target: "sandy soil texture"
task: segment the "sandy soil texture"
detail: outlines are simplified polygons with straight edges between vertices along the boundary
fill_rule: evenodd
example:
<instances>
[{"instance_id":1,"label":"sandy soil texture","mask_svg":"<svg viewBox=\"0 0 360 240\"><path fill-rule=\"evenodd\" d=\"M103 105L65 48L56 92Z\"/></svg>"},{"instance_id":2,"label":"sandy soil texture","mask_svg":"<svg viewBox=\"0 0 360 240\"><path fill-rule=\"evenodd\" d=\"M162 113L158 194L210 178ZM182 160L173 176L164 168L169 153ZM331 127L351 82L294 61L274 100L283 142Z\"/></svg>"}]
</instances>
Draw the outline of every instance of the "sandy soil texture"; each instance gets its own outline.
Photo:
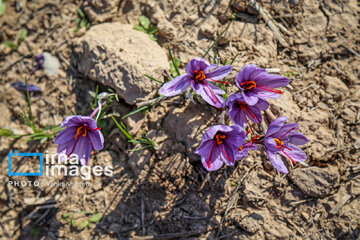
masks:
<instances>
[{"instance_id":1,"label":"sandy soil texture","mask_svg":"<svg viewBox=\"0 0 360 240\"><path fill-rule=\"evenodd\" d=\"M131 151L135 146L127 140L110 118L104 122L105 148L90 158L89 165L111 166L114 170L113 176L94 176L85 182L81 177L59 176L8 176L8 153L17 150L21 152L57 152L53 140L42 142L0 137L0 239L259 239L360 239L360 40L360 8L355 0L312 1L308 0L270 1L241 1L223 0L198 1L64 0L7 0L4 14L0 18L0 41L18 41L22 29L27 29L27 35L15 51L0 43L0 128L7 128L18 134L29 134L32 130L25 125L20 115L29 110L25 93L11 87L11 83L29 78L29 83L42 87L42 93L31 95L32 111L39 127L60 124L66 116L73 114L89 115L94 99L88 94L99 86L102 92L110 87L116 90L121 99L111 103L111 110L122 116L138 108L143 102L158 96L160 84L145 78L144 73L164 81L163 70L170 67L168 45L181 61L180 71L185 72L186 63L194 57L200 57L221 34L235 13L236 19L214 47L223 61L239 54L234 63L234 70L228 79L235 91L235 74L246 64L253 63L290 78L290 85L282 89L284 93L280 99L270 100L270 109L265 112L265 120L267 124L278 116L288 116L290 122L298 122L302 133L312 141L302 147L307 154L309 167L298 165L291 167L289 175L281 175L273 169L266 155L261 152L252 152L248 158L231 167L223 167L215 172L208 173L194 153L203 135L203 130L219 122L221 111L208 105L194 104L181 95L154 105L146 114L139 112L123 121L133 135L141 136L144 129L159 146L159 150L149 149ZM30 77L37 54L48 52L59 60L59 72L53 76L40 69ZM147 34L131 29L137 24L141 15L147 16L158 29L158 41L151 40ZM63 186L58 185L20 186L9 185L8 181L77 182L88 184ZM77 229L66 214L79 223L94 213L100 213L102 218L81 230ZM81 8L92 26L74 31L79 14L76 8ZM214 51L207 58L213 62ZM230 119L225 116L225 123L231 123Z\"/></svg>"}]
</instances>

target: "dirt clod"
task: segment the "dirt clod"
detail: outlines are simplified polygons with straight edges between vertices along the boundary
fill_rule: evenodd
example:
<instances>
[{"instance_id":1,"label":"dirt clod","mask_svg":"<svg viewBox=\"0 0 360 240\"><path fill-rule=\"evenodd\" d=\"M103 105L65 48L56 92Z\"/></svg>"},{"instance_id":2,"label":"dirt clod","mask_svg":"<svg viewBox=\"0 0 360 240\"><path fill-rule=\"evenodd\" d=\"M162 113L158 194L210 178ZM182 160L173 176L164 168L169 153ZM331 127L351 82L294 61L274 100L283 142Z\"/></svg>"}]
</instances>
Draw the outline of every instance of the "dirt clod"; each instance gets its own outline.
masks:
<instances>
[{"instance_id":1,"label":"dirt clod","mask_svg":"<svg viewBox=\"0 0 360 240\"><path fill-rule=\"evenodd\" d=\"M117 93L129 104L133 104L138 101L148 100L156 94L158 85L156 82L144 76L144 73L148 73L154 76L161 75L163 69L168 68L168 62L167 57L163 49L145 34L135 30L131 26L118 23L105 23L94 26L90 29L77 44L76 52L78 57L78 70L93 80L116 89Z\"/></svg>"},{"instance_id":2,"label":"dirt clod","mask_svg":"<svg viewBox=\"0 0 360 240\"><path fill-rule=\"evenodd\" d=\"M327 195L333 191L338 184L339 179L339 175L335 170L326 169L315 167L310 167L308 168L300 169L296 169L289 174L289 176L293 183L305 194L312 197L323 197Z\"/></svg>"}]
</instances>

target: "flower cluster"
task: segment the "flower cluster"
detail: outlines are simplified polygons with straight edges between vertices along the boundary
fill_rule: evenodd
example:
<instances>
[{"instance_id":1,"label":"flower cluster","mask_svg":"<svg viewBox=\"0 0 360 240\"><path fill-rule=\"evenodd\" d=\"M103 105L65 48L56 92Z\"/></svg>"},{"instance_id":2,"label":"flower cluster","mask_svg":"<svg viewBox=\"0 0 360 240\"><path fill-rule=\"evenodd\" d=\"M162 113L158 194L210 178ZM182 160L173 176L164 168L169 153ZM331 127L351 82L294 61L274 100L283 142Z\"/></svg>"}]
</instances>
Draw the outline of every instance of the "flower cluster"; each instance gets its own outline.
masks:
<instances>
[{"instance_id":1,"label":"flower cluster","mask_svg":"<svg viewBox=\"0 0 360 240\"><path fill-rule=\"evenodd\" d=\"M289 159L294 163L301 162L306 160L306 153L296 146L302 145L310 141L306 137L297 131L299 127L298 123L288 124L284 123L289 119L286 117L280 117L272 122L269 126L265 136L256 135L251 127L249 120L257 124L261 124L263 119L261 111L265 111L269 106L267 99L273 99L280 98L282 91L275 88L283 87L289 84L289 79L280 75L270 74L265 70L253 64L246 65L236 76L236 84L239 90L228 97L226 101L222 95L225 94L224 90L213 84L218 83L230 84L223 79L230 74L233 69L231 65L219 66L216 64L209 64L205 59L199 58L191 60L186 67L186 74L180 75L164 85L160 90L160 93L165 96L172 96L177 95L185 91L191 86L195 93L201 96L206 102L215 107L222 108L228 107L228 114L235 125L230 126L220 125L213 126L206 131L199 147L194 153L200 155L203 166L209 171L213 171L219 169L224 163L229 166L233 166L235 162L248 156L248 151L258 149L259 145L264 146L271 162L274 167L282 173L288 173L287 168L277 153ZM246 133L244 130L249 125L250 131Z\"/></svg>"}]
</instances>

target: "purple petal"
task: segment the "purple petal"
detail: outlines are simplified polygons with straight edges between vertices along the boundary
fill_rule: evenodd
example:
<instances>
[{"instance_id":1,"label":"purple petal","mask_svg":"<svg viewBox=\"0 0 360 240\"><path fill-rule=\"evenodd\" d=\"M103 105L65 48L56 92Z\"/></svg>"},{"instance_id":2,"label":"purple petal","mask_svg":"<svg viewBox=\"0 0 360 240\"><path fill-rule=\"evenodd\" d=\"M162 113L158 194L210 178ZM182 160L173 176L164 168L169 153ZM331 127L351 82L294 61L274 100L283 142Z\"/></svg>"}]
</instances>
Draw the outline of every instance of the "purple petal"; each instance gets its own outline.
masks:
<instances>
[{"instance_id":1,"label":"purple petal","mask_svg":"<svg viewBox=\"0 0 360 240\"><path fill-rule=\"evenodd\" d=\"M265 137L269 137L270 136L279 130L284 124L288 119L287 117L280 117L271 122L271 124L269 126L266 134Z\"/></svg>"},{"instance_id":2,"label":"purple petal","mask_svg":"<svg viewBox=\"0 0 360 240\"><path fill-rule=\"evenodd\" d=\"M280 172L285 174L289 173L288 172L287 168L284 163L279 157L276 153L273 153L269 151L266 151L270 161L275 168Z\"/></svg>"},{"instance_id":3,"label":"purple petal","mask_svg":"<svg viewBox=\"0 0 360 240\"><path fill-rule=\"evenodd\" d=\"M234 151L238 149L238 147L244 144L246 139L246 134L242 127L241 127L237 125L232 125L231 127L233 130L227 133L226 143L226 145L229 145Z\"/></svg>"},{"instance_id":4,"label":"purple petal","mask_svg":"<svg viewBox=\"0 0 360 240\"><path fill-rule=\"evenodd\" d=\"M27 90L26 85L26 83L25 82L17 81L13 83L11 83L11 87L12 87L20 91L25 91ZM37 85L29 84L28 85L28 91L31 92L41 92L41 88L36 86Z\"/></svg>"},{"instance_id":5,"label":"purple petal","mask_svg":"<svg viewBox=\"0 0 360 240\"><path fill-rule=\"evenodd\" d=\"M299 129L299 124L297 123L290 123L288 124L284 124L276 133L272 134L272 137L280 139L288 139L291 134L295 132Z\"/></svg>"},{"instance_id":6,"label":"purple petal","mask_svg":"<svg viewBox=\"0 0 360 240\"><path fill-rule=\"evenodd\" d=\"M76 126L72 126L62 130L56 137L54 143L57 144L63 144L68 142L73 139L75 139L76 131L77 133L77 128Z\"/></svg>"},{"instance_id":7,"label":"purple petal","mask_svg":"<svg viewBox=\"0 0 360 240\"><path fill-rule=\"evenodd\" d=\"M218 67L218 64L211 64L204 69L204 73L206 73L215 68Z\"/></svg>"},{"instance_id":8,"label":"purple petal","mask_svg":"<svg viewBox=\"0 0 360 240\"><path fill-rule=\"evenodd\" d=\"M247 124L247 121L245 117L244 112L240 107L238 107L236 103L233 103L229 108L229 109L228 113L232 121L236 124L242 127L243 128L245 128Z\"/></svg>"},{"instance_id":9,"label":"purple petal","mask_svg":"<svg viewBox=\"0 0 360 240\"><path fill-rule=\"evenodd\" d=\"M262 121L262 116L261 112L257 107L253 106L248 106L247 111L245 111L245 113L251 121L255 123L259 123L259 125Z\"/></svg>"},{"instance_id":10,"label":"purple petal","mask_svg":"<svg viewBox=\"0 0 360 240\"><path fill-rule=\"evenodd\" d=\"M260 99L259 99L256 105L256 106L259 110L264 111L268 109L269 105L269 104L266 100Z\"/></svg>"},{"instance_id":11,"label":"purple petal","mask_svg":"<svg viewBox=\"0 0 360 240\"><path fill-rule=\"evenodd\" d=\"M202 158L201 158L203 166L204 166L207 171L214 171L220 169L223 164L223 163L219 158L212 160L212 162L210 166L210 168L206 161L206 159Z\"/></svg>"},{"instance_id":12,"label":"purple petal","mask_svg":"<svg viewBox=\"0 0 360 240\"><path fill-rule=\"evenodd\" d=\"M253 64L249 64L245 66L244 66L241 71L237 74L236 79L236 84L240 89L241 87L240 83L241 84L243 82L249 81L251 80L259 74L260 74L267 71L266 70L258 67L258 66Z\"/></svg>"},{"instance_id":13,"label":"purple petal","mask_svg":"<svg viewBox=\"0 0 360 240\"><path fill-rule=\"evenodd\" d=\"M302 150L296 146L292 144L284 144L285 147L290 148L288 149L282 148L282 151L278 152L282 155L288 158L291 157L294 161L298 162L302 162L306 160L307 158L306 153ZM285 152L286 154L282 153ZM292 150L289 150L290 149Z\"/></svg>"},{"instance_id":14,"label":"purple petal","mask_svg":"<svg viewBox=\"0 0 360 240\"><path fill-rule=\"evenodd\" d=\"M258 97L264 99L276 99L281 97L281 94L265 90L258 88L257 88L253 90L257 96Z\"/></svg>"},{"instance_id":15,"label":"purple petal","mask_svg":"<svg viewBox=\"0 0 360 240\"><path fill-rule=\"evenodd\" d=\"M83 123L86 123L90 129L95 129L97 128L97 124L95 120L91 117L85 116L81 116Z\"/></svg>"},{"instance_id":16,"label":"purple petal","mask_svg":"<svg viewBox=\"0 0 360 240\"><path fill-rule=\"evenodd\" d=\"M277 146L275 139L274 141L274 138L270 137L269 138L265 138L264 143L265 146L268 151L275 152L279 151L279 147L278 149Z\"/></svg>"},{"instance_id":17,"label":"purple petal","mask_svg":"<svg viewBox=\"0 0 360 240\"><path fill-rule=\"evenodd\" d=\"M232 127L224 125L216 125L211 127L205 132L205 133L203 137L202 142L205 142L209 140L212 140L215 136L218 131L225 133L232 131L233 129Z\"/></svg>"},{"instance_id":18,"label":"purple petal","mask_svg":"<svg viewBox=\"0 0 360 240\"><path fill-rule=\"evenodd\" d=\"M61 125L62 128L66 127L75 126L80 126L83 122L81 116L77 115L74 115L66 117Z\"/></svg>"},{"instance_id":19,"label":"purple petal","mask_svg":"<svg viewBox=\"0 0 360 240\"><path fill-rule=\"evenodd\" d=\"M237 151L236 156L235 155L236 160L241 160L247 157L248 157L248 151L252 150L256 150L258 149L257 145L253 144L252 146L251 143L249 143L245 145L241 151Z\"/></svg>"},{"instance_id":20,"label":"purple petal","mask_svg":"<svg viewBox=\"0 0 360 240\"><path fill-rule=\"evenodd\" d=\"M248 91L243 91L244 100L247 104L251 106L255 105L258 101L258 99L259 99L257 95L252 92Z\"/></svg>"},{"instance_id":21,"label":"purple petal","mask_svg":"<svg viewBox=\"0 0 360 240\"><path fill-rule=\"evenodd\" d=\"M254 80L257 82L257 85L270 87L273 88L283 87L289 84L290 80L288 78L278 75L274 74L270 74L266 72L264 72L262 73L257 75Z\"/></svg>"},{"instance_id":22,"label":"purple petal","mask_svg":"<svg viewBox=\"0 0 360 240\"><path fill-rule=\"evenodd\" d=\"M244 98L242 94L238 93L233 93L235 94L230 95L227 100L226 105L228 106L232 103L238 100L239 101L244 101Z\"/></svg>"},{"instance_id":23,"label":"purple petal","mask_svg":"<svg viewBox=\"0 0 360 240\"><path fill-rule=\"evenodd\" d=\"M166 83L162 86L159 93L165 96L174 96L179 94L185 91L191 84L191 79L192 77L188 74L183 74Z\"/></svg>"},{"instance_id":24,"label":"purple petal","mask_svg":"<svg viewBox=\"0 0 360 240\"><path fill-rule=\"evenodd\" d=\"M86 138L87 137L82 136L81 137L78 141L73 152L73 154L77 154L81 164L83 165L87 165L88 161L88 160L90 157L92 149L90 141Z\"/></svg>"},{"instance_id":25,"label":"purple petal","mask_svg":"<svg viewBox=\"0 0 360 240\"><path fill-rule=\"evenodd\" d=\"M102 131L97 130L95 131L88 131L88 135L94 149L94 150L98 151L103 149L104 145L104 138L101 132Z\"/></svg>"},{"instance_id":26,"label":"purple petal","mask_svg":"<svg viewBox=\"0 0 360 240\"><path fill-rule=\"evenodd\" d=\"M196 59L192 59L187 65L186 68L186 72L192 76L194 73L194 71L198 71L203 70L203 71L210 65L205 59L201 58L194 58Z\"/></svg>"},{"instance_id":27,"label":"purple petal","mask_svg":"<svg viewBox=\"0 0 360 240\"><path fill-rule=\"evenodd\" d=\"M195 89L196 94L201 95L204 100L211 105L218 108L223 108L225 104L225 99L220 96L219 96L215 93L220 91L219 88L209 83L207 83L207 87L205 84L194 84L193 87L194 91ZM216 102L214 98L218 99L217 100Z\"/></svg>"},{"instance_id":28,"label":"purple petal","mask_svg":"<svg viewBox=\"0 0 360 240\"><path fill-rule=\"evenodd\" d=\"M204 167L209 171L213 171L218 169L222 166L223 162L218 158L219 154L220 148L213 144L216 144L215 141L207 141L195 151L195 153L201 156L201 160ZM211 162L209 165L210 158L210 154L211 156ZM212 151L212 155L211 153Z\"/></svg>"},{"instance_id":29,"label":"purple petal","mask_svg":"<svg viewBox=\"0 0 360 240\"><path fill-rule=\"evenodd\" d=\"M290 137L290 141L292 144L299 145L303 145L311 141L302 134L298 132L294 132Z\"/></svg>"},{"instance_id":30,"label":"purple petal","mask_svg":"<svg viewBox=\"0 0 360 240\"><path fill-rule=\"evenodd\" d=\"M74 137L73 139L63 144L58 144L57 151L59 153L63 153L67 155L69 155L70 154L72 150L75 145L76 141Z\"/></svg>"},{"instance_id":31,"label":"purple petal","mask_svg":"<svg viewBox=\"0 0 360 240\"><path fill-rule=\"evenodd\" d=\"M213 92L214 93L218 95L222 95L225 94L225 91L221 89L221 88L217 86L212 84L211 82L207 82L208 86L210 87ZM225 102L224 103L225 105Z\"/></svg>"},{"instance_id":32,"label":"purple petal","mask_svg":"<svg viewBox=\"0 0 360 240\"><path fill-rule=\"evenodd\" d=\"M233 166L235 162L234 149L229 146L230 145L224 144L219 144L220 152L219 156L220 160L224 162L225 164L229 166Z\"/></svg>"},{"instance_id":33,"label":"purple petal","mask_svg":"<svg viewBox=\"0 0 360 240\"><path fill-rule=\"evenodd\" d=\"M227 65L214 69L216 70L209 71L211 72L206 73L206 77L215 80L220 80L224 78L229 75L233 68L231 65Z\"/></svg>"}]
</instances>

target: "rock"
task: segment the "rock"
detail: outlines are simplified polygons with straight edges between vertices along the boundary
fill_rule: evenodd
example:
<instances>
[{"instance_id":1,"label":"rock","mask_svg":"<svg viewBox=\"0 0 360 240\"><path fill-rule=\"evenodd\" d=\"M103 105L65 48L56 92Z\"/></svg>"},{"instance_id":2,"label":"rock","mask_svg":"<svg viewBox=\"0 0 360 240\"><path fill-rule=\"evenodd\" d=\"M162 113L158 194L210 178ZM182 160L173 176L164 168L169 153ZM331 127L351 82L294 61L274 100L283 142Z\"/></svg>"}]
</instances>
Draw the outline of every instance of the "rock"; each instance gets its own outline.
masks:
<instances>
[{"instance_id":1,"label":"rock","mask_svg":"<svg viewBox=\"0 0 360 240\"><path fill-rule=\"evenodd\" d=\"M301 169L296 169L289 174L291 180L304 194L313 197L323 197L331 193L334 189L338 183L339 179L339 174L334 171L330 171L330 169L326 169L315 167L311 167L307 168Z\"/></svg>"},{"instance_id":2,"label":"rock","mask_svg":"<svg viewBox=\"0 0 360 240\"><path fill-rule=\"evenodd\" d=\"M43 55L44 59L43 66L42 66L44 70L49 76L53 76L57 74L59 71L60 64L57 58L53 56L49 53L48 52L44 52Z\"/></svg>"},{"instance_id":3,"label":"rock","mask_svg":"<svg viewBox=\"0 0 360 240\"><path fill-rule=\"evenodd\" d=\"M120 2L120 0L91 0L87 1L84 1L82 8L90 21L91 22L103 22L112 18L117 12Z\"/></svg>"},{"instance_id":4,"label":"rock","mask_svg":"<svg viewBox=\"0 0 360 240\"><path fill-rule=\"evenodd\" d=\"M99 82L107 86L114 88L120 96L129 104L133 104L139 101L147 100L154 96L158 87L156 82L144 77L144 74L149 74L155 77L161 75L163 69L167 68L169 64L166 53L155 41L150 40L146 34L139 31L133 30L132 25L125 25L115 22L113 23L106 23L97 25L91 28L75 45L75 52L77 56L77 63L79 71L91 79Z\"/></svg>"},{"instance_id":5,"label":"rock","mask_svg":"<svg viewBox=\"0 0 360 240\"><path fill-rule=\"evenodd\" d=\"M185 145L188 156L192 159L196 159L199 157L193 153L201 142L202 136L206 132L202 130L209 128L210 127L209 123L213 118L210 110L208 106L200 105L190 103L183 107L172 107L167 117L164 119L163 128L169 135ZM178 149L178 153L184 150Z\"/></svg>"},{"instance_id":6,"label":"rock","mask_svg":"<svg viewBox=\"0 0 360 240\"><path fill-rule=\"evenodd\" d=\"M254 213L248 216L247 216L241 220L239 224L241 228L242 228L246 231L253 234L257 232L260 228L264 221L264 219L261 215Z\"/></svg>"}]
</instances>

